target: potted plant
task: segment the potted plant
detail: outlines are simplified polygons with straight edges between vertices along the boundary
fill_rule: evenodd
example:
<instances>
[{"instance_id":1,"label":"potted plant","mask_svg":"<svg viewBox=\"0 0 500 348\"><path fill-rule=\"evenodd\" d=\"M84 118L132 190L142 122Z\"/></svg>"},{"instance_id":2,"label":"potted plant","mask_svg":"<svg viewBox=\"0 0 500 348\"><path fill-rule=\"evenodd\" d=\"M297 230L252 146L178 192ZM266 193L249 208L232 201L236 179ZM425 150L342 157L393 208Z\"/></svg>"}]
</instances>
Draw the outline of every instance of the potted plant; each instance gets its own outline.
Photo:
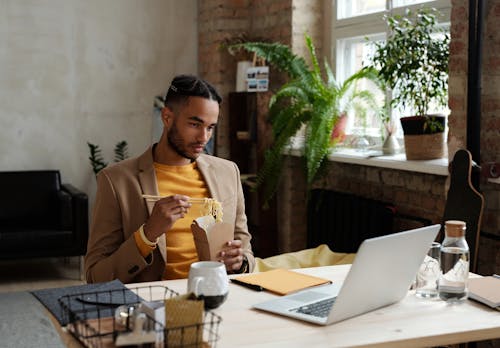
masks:
<instances>
[{"instance_id":1,"label":"potted plant","mask_svg":"<svg viewBox=\"0 0 500 348\"><path fill-rule=\"evenodd\" d=\"M449 35L438 26L437 16L439 12L434 9L422 7L414 13L407 8L405 15L385 16L385 20L390 30L390 35L385 42L376 43L371 66L378 69L380 77L394 93L390 105L396 108L409 108L414 111L415 115L400 118L404 134L406 156L408 160L441 158L444 154L444 142L445 115L429 115L430 106L445 108L447 106L448 82Z\"/></svg>"},{"instance_id":2,"label":"potted plant","mask_svg":"<svg viewBox=\"0 0 500 348\"><path fill-rule=\"evenodd\" d=\"M305 168L308 187L313 183L331 150L341 138L342 132L334 129L339 122L354 106L358 107L363 103L371 109L378 107L377 101L371 92L357 88L357 82L364 78L378 80L378 75L376 70L372 68L365 68L357 72L341 83L336 80L328 63L325 62L325 79L320 68L313 43L310 37L306 35L305 38L310 56L311 66L306 63L305 59L293 53L288 46L278 43L246 42L227 46L231 52L243 49L253 52L258 56L265 59L268 63L288 75L289 81L280 87L271 98L269 105L269 119L272 129L274 141L273 146L267 150L263 166L258 173L257 184L264 186L264 198L266 202L275 194L281 174L285 151L291 139L305 126L305 134L303 154L305 159Z\"/></svg>"},{"instance_id":3,"label":"potted plant","mask_svg":"<svg viewBox=\"0 0 500 348\"><path fill-rule=\"evenodd\" d=\"M90 154L89 158L88 158L92 167L94 174L97 175L99 171L107 167L108 163L104 161L101 150L99 145L87 142ZM115 144L114 152L115 156L114 158L114 162L118 162L124 160L128 158L128 143L123 140Z\"/></svg>"}]
</instances>

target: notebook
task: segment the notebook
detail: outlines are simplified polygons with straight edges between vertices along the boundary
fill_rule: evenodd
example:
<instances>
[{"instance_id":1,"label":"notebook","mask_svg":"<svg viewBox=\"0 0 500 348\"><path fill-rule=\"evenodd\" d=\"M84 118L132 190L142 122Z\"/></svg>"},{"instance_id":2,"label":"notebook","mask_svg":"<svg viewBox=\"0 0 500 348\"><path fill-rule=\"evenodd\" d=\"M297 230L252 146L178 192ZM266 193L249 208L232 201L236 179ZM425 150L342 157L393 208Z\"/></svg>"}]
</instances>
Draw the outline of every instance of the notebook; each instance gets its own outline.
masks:
<instances>
[{"instance_id":1,"label":"notebook","mask_svg":"<svg viewBox=\"0 0 500 348\"><path fill-rule=\"evenodd\" d=\"M483 303L493 308L496 308L500 310L500 278L492 276L488 276L484 277L476 278L469 279L468 287L469 289L469 298Z\"/></svg>"},{"instance_id":2,"label":"notebook","mask_svg":"<svg viewBox=\"0 0 500 348\"><path fill-rule=\"evenodd\" d=\"M329 280L284 269L276 269L270 271L241 276L231 279L232 282L260 291L267 290L280 295L285 295L307 288L323 284L332 283Z\"/></svg>"},{"instance_id":3,"label":"notebook","mask_svg":"<svg viewBox=\"0 0 500 348\"><path fill-rule=\"evenodd\" d=\"M400 301L407 293L419 267L423 260L431 244L435 239L440 228L440 224L434 225L374 238L364 240L358 250L354 261L343 283L335 282L330 285L324 285L309 289L256 304L251 307L260 310L270 312L321 325L329 325ZM323 317L311 314L313 308L323 306Z\"/></svg>"}]
</instances>

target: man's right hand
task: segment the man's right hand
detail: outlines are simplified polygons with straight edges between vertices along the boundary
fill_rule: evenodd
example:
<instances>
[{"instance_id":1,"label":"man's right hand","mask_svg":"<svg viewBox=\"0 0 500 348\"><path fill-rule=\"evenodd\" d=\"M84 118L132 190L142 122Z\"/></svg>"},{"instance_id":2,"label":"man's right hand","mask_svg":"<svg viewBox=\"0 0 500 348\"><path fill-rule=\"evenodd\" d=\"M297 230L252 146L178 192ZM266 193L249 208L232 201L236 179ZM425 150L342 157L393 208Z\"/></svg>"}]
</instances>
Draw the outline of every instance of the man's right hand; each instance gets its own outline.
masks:
<instances>
[{"instance_id":1,"label":"man's right hand","mask_svg":"<svg viewBox=\"0 0 500 348\"><path fill-rule=\"evenodd\" d=\"M147 239L153 242L164 233L172 228L173 224L179 219L185 216L191 204L188 196L180 195L175 195L166 197L159 200L155 203L150 217L144 226L144 233Z\"/></svg>"}]
</instances>

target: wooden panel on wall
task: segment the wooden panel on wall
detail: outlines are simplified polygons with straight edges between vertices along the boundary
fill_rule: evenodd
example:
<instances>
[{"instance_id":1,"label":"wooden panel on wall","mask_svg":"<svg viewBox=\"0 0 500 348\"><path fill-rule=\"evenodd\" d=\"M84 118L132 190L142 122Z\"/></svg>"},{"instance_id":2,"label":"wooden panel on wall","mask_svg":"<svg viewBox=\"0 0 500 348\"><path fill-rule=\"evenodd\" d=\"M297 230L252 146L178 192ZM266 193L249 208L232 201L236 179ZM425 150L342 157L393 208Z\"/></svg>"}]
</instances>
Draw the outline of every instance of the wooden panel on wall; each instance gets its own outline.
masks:
<instances>
[{"instance_id":1,"label":"wooden panel on wall","mask_svg":"<svg viewBox=\"0 0 500 348\"><path fill-rule=\"evenodd\" d=\"M275 255L277 251L276 244L277 236L276 223L276 201L272 201L268 209L264 209L262 195L260 189L255 190L255 177L262 165L265 151L269 145L270 126L267 122L267 107L270 93L263 93L231 92L229 96L229 119L230 159L236 163L240 169L245 197L246 211L249 229L253 237L252 244L256 256L263 257Z\"/></svg>"}]
</instances>

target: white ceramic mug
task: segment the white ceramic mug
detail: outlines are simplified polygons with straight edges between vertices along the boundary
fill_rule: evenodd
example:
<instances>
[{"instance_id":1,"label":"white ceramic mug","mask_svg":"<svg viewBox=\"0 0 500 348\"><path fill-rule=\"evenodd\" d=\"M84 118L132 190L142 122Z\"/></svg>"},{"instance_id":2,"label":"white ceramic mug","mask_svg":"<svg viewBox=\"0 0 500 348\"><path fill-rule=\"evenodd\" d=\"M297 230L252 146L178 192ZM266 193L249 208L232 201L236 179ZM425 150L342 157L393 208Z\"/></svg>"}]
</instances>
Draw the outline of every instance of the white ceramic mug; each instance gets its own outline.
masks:
<instances>
[{"instance_id":1,"label":"white ceramic mug","mask_svg":"<svg viewBox=\"0 0 500 348\"><path fill-rule=\"evenodd\" d=\"M201 261L191 264L189 273L187 289L188 293L193 293L196 297L204 300L206 310L207 309L214 309L221 305L227 298L229 287L229 279L227 275L226 269L223 263L212 261Z\"/></svg>"}]
</instances>

